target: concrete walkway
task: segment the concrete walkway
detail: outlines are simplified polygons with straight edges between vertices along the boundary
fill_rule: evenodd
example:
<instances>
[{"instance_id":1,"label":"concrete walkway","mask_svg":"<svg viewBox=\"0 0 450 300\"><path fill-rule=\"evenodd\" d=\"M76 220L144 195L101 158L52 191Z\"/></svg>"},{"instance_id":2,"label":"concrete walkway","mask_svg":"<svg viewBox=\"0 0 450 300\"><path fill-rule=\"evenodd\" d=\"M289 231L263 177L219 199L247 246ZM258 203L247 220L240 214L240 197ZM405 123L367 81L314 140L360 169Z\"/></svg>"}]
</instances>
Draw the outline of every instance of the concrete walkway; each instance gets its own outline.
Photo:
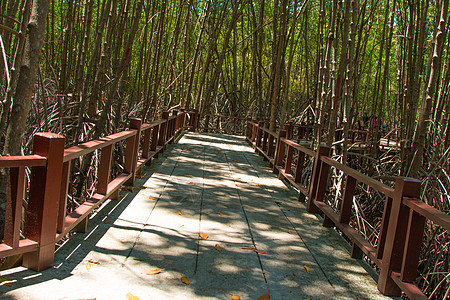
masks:
<instances>
[{"instance_id":1,"label":"concrete walkway","mask_svg":"<svg viewBox=\"0 0 450 300\"><path fill-rule=\"evenodd\" d=\"M67 243L58 249L54 268L38 273L21 267L1 272L1 276L13 281L11 286L0 285L0 298L5 299L232 299L233 295L245 299L255 299L270 292L270 299L389 299L378 294L375 282L357 260L351 259L343 241L335 232L321 226L317 217L306 212L303 204L297 201L297 194L281 182L244 141L243 137L208 134L189 133L184 135L178 144L173 145L149 167L145 167L143 178L137 180L132 192L122 189L120 201L108 201L89 221L89 232L85 234L74 234Z\"/></svg>"}]
</instances>

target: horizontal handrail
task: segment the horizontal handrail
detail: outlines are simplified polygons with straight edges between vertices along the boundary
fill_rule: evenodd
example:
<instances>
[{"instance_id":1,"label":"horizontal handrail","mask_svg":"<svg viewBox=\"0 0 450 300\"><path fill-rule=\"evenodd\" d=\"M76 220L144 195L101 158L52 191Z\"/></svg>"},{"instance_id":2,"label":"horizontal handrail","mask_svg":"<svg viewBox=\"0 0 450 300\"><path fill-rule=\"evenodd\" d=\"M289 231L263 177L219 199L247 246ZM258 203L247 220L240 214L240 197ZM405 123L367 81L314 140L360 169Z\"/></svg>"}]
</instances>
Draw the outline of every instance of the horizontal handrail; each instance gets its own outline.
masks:
<instances>
[{"instance_id":1,"label":"horizontal handrail","mask_svg":"<svg viewBox=\"0 0 450 300\"><path fill-rule=\"evenodd\" d=\"M418 213L426 218L432 222L442 227L450 232L450 216L443 212L429 205L424 202L414 198L404 197L402 203L414 211Z\"/></svg>"},{"instance_id":2,"label":"horizontal handrail","mask_svg":"<svg viewBox=\"0 0 450 300\"><path fill-rule=\"evenodd\" d=\"M346 174L367 185L373 188L379 192L387 196L392 198L394 195L394 189L356 170L351 168L331 158L325 156L321 156L320 160L328 165L342 171Z\"/></svg>"},{"instance_id":3,"label":"horizontal handrail","mask_svg":"<svg viewBox=\"0 0 450 300\"><path fill-rule=\"evenodd\" d=\"M97 140L93 140L76 146L73 146L69 148L64 150L64 162L66 162L90 153L98 149L100 149L135 135L138 133L134 130L127 130L101 138Z\"/></svg>"},{"instance_id":4,"label":"horizontal handrail","mask_svg":"<svg viewBox=\"0 0 450 300\"><path fill-rule=\"evenodd\" d=\"M47 161L46 158L38 155L25 155L23 156L0 156L0 168L25 167L44 166L45 166Z\"/></svg>"},{"instance_id":5,"label":"horizontal handrail","mask_svg":"<svg viewBox=\"0 0 450 300\"><path fill-rule=\"evenodd\" d=\"M282 141L287 145L292 147L297 150L302 152L310 156L315 156L315 152L314 151L299 144L295 142L285 138L282 138L281 141Z\"/></svg>"}]
</instances>

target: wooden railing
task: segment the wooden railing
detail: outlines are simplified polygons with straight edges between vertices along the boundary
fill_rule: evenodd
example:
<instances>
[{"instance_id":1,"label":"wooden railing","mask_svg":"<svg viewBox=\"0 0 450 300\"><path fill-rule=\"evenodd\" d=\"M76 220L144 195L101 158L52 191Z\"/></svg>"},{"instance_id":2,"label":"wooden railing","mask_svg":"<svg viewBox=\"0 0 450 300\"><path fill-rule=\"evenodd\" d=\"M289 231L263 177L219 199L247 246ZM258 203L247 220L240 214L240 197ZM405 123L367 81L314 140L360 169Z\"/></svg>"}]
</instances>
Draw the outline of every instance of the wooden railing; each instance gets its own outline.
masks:
<instances>
[{"instance_id":1,"label":"wooden railing","mask_svg":"<svg viewBox=\"0 0 450 300\"><path fill-rule=\"evenodd\" d=\"M39 133L34 136L33 147L33 155L0 157L0 168L9 168L9 180L3 244L0 244L0 257L6 257L23 253L23 265L37 271L53 266L55 244L73 230L85 232L89 214L109 198L113 199L118 197L119 189L124 185L133 185L136 174L145 164L150 164L152 158L164 151L166 145L172 142L185 126L186 115L190 115L189 121L195 119L196 112L174 111L170 117L169 112L164 112L161 119L149 124L142 124L141 119L131 119L129 129L102 138L64 149L64 137L53 133ZM93 194L80 205L67 214L67 203L69 182L73 174L71 167L74 161L92 153L98 149L100 161L96 170L97 180ZM123 141L127 144L123 158L123 171L111 180L111 168L114 145ZM26 196L26 189L25 173L27 168L30 172L29 192ZM22 215L23 202L26 197L28 201L24 219Z\"/></svg>"},{"instance_id":2,"label":"wooden railing","mask_svg":"<svg viewBox=\"0 0 450 300\"><path fill-rule=\"evenodd\" d=\"M0 168L9 168L9 183L3 242L0 246L0 258L23 253L23 265L38 271L53 265L55 243L72 230L85 231L89 213L109 198L116 198L121 185L132 185L137 171L163 151L166 145L172 142L183 129L198 130L201 116L197 111L183 112L174 111L171 116L165 111L161 119L149 124L142 124L139 119L132 119L129 129L100 139L64 149L64 136L48 133L39 133L34 136L33 155L0 157ZM415 284L423 234L426 219L450 232L450 216L419 200L421 181L409 178L396 178L395 187L390 187L351 168L329 157L330 148L320 145L315 151L299 144L293 140L306 136L302 133L294 137L293 125L288 123L278 132L271 131L264 127L264 123L246 119L246 126L234 128L232 132L244 132L248 142L267 160L280 179L286 179L299 190L299 199L307 199L307 210L323 215L323 225L329 227L334 226L342 231L352 242L351 257L360 258L365 254L381 270L377 286L383 294L398 296L402 291L412 299L428 299ZM367 185L385 197L381 227L376 245L372 245L351 223L353 200L358 183ZM100 152L100 162L97 171L97 182L92 196L68 214L66 212L68 183L72 161L97 150ZM325 198L329 183L329 174L332 169L343 174L346 179L340 208L336 211L326 203ZM126 143L122 173L111 179L111 162L114 145L122 141ZM25 196L25 172L28 167L30 180L25 224L22 231L22 203ZM216 115L217 119L241 120L243 119ZM310 171L305 173L307 165Z\"/></svg>"},{"instance_id":3,"label":"wooden railing","mask_svg":"<svg viewBox=\"0 0 450 300\"><path fill-rule=\"evenodd\" d=\"M270 162L274 172L279 174L280 179L286 179L299 190L299 199L307 198L307 207L308 211L321 214L323 218L323 225L327 227L335 227L342 231L352 242L351 257L360 258L365 254L379 269L378 289L385 295L398 296L403 292L411 299L428 299L415 284L419 259L424 231L425 221L428 220L450 232L450 216L419 200L420 194L421 182L415 179L398 177L394 189L349 167L329 157L330 148L321 145L314 151L299 144L290 139L292 135L292 124L286 124L285 129L275 133L263 127L263 122L247 121L246 139L258 153L264 156ZM380 232L375 246L365 239L361 233L351 225L352 207L356 189L358 183L367 185L385 197L385 201ZM343 173L346 180L340 207L337 212L325 202L325 196L330 184L329 175L331 168ZM312 171L304 178L305 163L312 160ZM275 141L277 148L272 147Z\"/></svg>"}]
</instances>

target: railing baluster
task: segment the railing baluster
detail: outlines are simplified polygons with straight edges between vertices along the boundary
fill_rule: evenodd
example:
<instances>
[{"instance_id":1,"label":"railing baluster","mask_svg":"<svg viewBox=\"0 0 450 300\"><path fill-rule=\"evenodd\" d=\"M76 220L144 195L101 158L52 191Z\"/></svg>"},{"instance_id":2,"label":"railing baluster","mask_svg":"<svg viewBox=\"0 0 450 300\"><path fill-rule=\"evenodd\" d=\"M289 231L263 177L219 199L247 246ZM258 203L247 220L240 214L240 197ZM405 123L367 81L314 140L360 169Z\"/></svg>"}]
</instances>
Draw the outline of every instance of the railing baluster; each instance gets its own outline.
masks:
<instances>
[{"instance_id":1,"label":"railing baluster","mask_svg":"<svg viewBox=\"0 0 450 300\"><path fill-rule=\"evenodd\" d=\"M382 259L385 245L385 243L387 232L390 216L392 204L392 198L388 197L386 197L383 213L381 226L378 238L377 249L377 257L378 259Z\"/></svg>"},{"instance_id":2,"label":"railing baluster","mask_svg":"<svg viewBox=\"0 0 450 300\"><path fill-rule=\"evenodd\" d=\"M400 280L407 282L415 282L417 275L417 269L419 261L420 252L421 250L426 218L418 213L412 210L410 210L405 246L404 254L402 264Z\"/></svg>"},{"instance_id":3,"label":"railing baluster","mask_svg":"<svg viewBox=\"0 0 450 300\"><path fill-rule=\"evenodd\" d=\"M108 191L107 191L110 175L111 166L111 162L113 150L113 144L111 144L101 150L101 157L99 166L98 170L98 174L97 193L101 194L106 195Z\"/></svg>"},{"instance_id":4,"label":"railing baluster","mask_svg":"<svg viewBox=\"0 0 450 300\"><path fill-rule=\"evenodd\" d=\"M22 218L22 203L24 198L25 192L25 167L17 167L15 168L10 168L9 174L10 182L8 187L5 217L4 243L14 248L18 247L19 243L20 235L20 226Z\"/></svg>"},{"instance_id":5,"label":"railing baluster","mask_svg":"<svg viewBox=\"0 0 450 300\"><path fill-rule=\"evenodd\" d=\"M280 130L278 133L277 141L277 145L275 153L274 163L273 168L273 172L278 175L278 171L277 167L282 165L282 163L285 153L285 144L281 139L286 137L286 131L284 130Z\"/></svg>"},{"instance_id":6,"label":"railing baluster","mask_svg":"<svg viewBox=\"0 0 450 300\"><path fill-rule=\"evenodd\" d=\"M327 172L322 172L322 165L324 165L320 159L321 156L329 156L330 147L324 145L320 145L317 150L313 168L309 194L308 201L307 210L310 212L317 213L321 211L315 206L314 201L319 198L317 194L319 192L325 192L327 177L324 173L328 173L328 169L329 168L325 167ZM323 187L323 191L318 190ZM322 197L323 200L323 194Z\"/></svg>"},{"instance_id":7,"label":"railing baluster","mask_svg":"<svg viewBox=\"0 0 450 300\"><path fill-rule=\"evenodd\" d=\"M124 171L132 176L127 180L126 185L134 185L135 173L137 164L139 148L139 144L141 127L142 123L141 119L135 118L130 119L130 129L136 129L136 134L126 139L126 145L124 161Z\"/></svg>"},{"instance_id":8,"label":"railing baluster","mask_svg":"<svg viewBox=\"0 0 450 300\"><path fill-rule=\"evenodd\" d=\"M71 167L71 161L68 161L63 163L62 173L61 178L61 188L59 200L58 211L57 232L61 232L64 230L65 224L66 211L67 203L67 197L70 177Z\"/></svg>"}]
</instances>

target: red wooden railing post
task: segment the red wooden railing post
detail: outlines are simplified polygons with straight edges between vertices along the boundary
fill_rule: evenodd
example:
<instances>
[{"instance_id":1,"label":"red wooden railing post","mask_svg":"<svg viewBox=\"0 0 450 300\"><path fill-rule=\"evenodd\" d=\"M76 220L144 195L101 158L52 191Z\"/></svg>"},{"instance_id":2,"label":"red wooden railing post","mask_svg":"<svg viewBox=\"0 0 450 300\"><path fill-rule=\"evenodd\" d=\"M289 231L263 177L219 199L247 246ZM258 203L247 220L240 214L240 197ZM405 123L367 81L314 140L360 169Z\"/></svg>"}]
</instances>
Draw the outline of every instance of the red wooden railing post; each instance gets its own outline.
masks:
<instances>
[{"instance_id":1,"label":"red wooden railing post","mask_svg":"<svg viewBox=\"0 0 450 300\"><path fill-rule=\"evenodd\" d=\"M264 123L263 121L259 121L257 127L256 144L257 147L261 147L262 146L262 142L263 132Z\"/></svg>"},{"instance_id":2,"label":"red wooden railing post","mask_svg":"<svg viewBox=\"0 0 450 300\"><path fill-rule=\"evenodd\" d=\"M250 123L251 119L252 118L248 117L246 119L246 134L247 140L251 141L251 125Z\"/></svg>"},{"instance_id":3,"label":"red wooden railing post","mask_svg":"<svg viewBox=\"0 0 450 300\"><path fill-rule=\"evenodd\" d=\"M330 148L324 145L319 145L316 152L316 157L314 158L314 162L311 180L308 199L307 210L310 212L316 213L321 212L314 203L318 195L317 194L320 188L325 188L327 177L326 179L325 172L321 172L322 167L323 163L320 159L321 156L329 156ZM325 193L325 190L321 191L319 191Z\"/></svg>"},{"instance_id":4,"label":"red wooden railing post","mask_svg":"<svg viewBox=\"0 0 450 300\"><path fill-rule=\"evenodd\" d=\"M124 164L124 172L131 174L130 179L124 184L129 185L134 185L135 173L137 165L140 137L142 122L142 120L138 118L131 118L130 123L130 129L133 129L137 131L135 135L131 137L126 140L127 143L125 151Z\"/></svg>"},{"instance_id":5,"label":"red wooden railing post","mask_svg":"<svg viewBox=\"0 0 450 300\"><path fill-rule=\"evenodd\" d=\"M196 108L194 111L194 131L197 131L199 128L200 118L200 114L198 110Z\"/></svg>"},{"instance_id":6,"label":"red wooden railing post","mask_svg":"<svg viewBox=\"0 0 450 300\"><path fill-rule=\"evenodd\" d=\"M170 131L168 133L168 139L170 139L170 142L168 143L173 143L173 142L175 138L174 136L176 131L176 126L177 126L176 122L178 119L177 114L178 116L178 110L173 110L172 115L177 117L171 120L170 121ZM172 138L173 136L173 140Z\"/></svg>"},{"instance_id":7,"label":"red wooden railing post","mask_svg":"<svg viewBox=\"0 0 450 300\"><path fill-rule=\"evenodd\" d=\"M284 129L286 130L286 138L288 139L292 139L293 135L293 126L291 121L287 121L284 125Z\"/></svg>"},{"instance_id":8,"label":"red wooden railing post","mask_svg":"<svg viewBox=\"0 0 450 300\"><path fill-rule=\"evenodd\" d=\"M278 132L277 143L274 159L273 172L278 175L278 171L277 167L282 165L282 163L285 153L285 143L281 141L281 139L286 137L286 132L285 130L281 130Z\"/></svg>"},{"instance_id":9,"label":"red wooden railing post","mask_svg":"<svg viewBox=\"0 0 450 300\"><path fill-rule=\"evenodd\" d=\"M419 198L420 196L420 191L421 183L418 179L402 178L397 178L392 203L388 226L379 279L378 282L378 288L384 295L399 296L401 295L401 290L393 280L391 277L392 272L401 272L406 238L408 230L409 210L402 202L404 197Z\"/></svg>"},{"instance_id":10,"label":"red wooden railing post","mask_svg":"<svg viewBox=\"0 0 450 300\"><path fill-rule=\"evenodd\" d=\"M53 133L39 133L35 135L33 145L33 153L47 158L47 167L32 167L31 172L29 198L28 206L26 214L25 236L39 243L39 247L37 251L24 254L23 261L23 265L28 268L39 271L52 266L54 261L55 242L58 212L58 202L60 197L61 185L61 177L63 165L64 141L64 137Z\"/></svg>"},{"instance_id":11,"label":"red wooden railing post","mask_svg":"<svg viewBox=\"0 0 450 300\"><path fill-rule=\"evenodd\" d=\"M164 147L165 145L166 139L165 141L167 129L168 125L169 113L168 111L164 111L162 114L162 118L164 121L164 122L160 124L159 138L158 142L158 146Z\"/></svg>"}]
</instances>

